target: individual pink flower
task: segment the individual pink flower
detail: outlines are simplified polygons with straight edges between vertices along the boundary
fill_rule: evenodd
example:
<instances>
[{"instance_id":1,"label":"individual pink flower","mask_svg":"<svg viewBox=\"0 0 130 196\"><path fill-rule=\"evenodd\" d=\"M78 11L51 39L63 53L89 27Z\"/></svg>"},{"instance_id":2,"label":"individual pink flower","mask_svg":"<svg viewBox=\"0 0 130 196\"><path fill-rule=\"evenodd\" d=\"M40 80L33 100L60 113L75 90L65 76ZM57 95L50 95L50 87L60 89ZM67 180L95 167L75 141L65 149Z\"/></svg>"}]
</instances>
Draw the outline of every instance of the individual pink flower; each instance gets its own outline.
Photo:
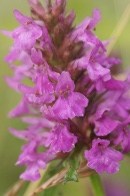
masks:
<instances>
[{"instance_id":1,"label":"individual pink flower","mask_svg":"<svg viewBox=\"0 0 130 196\"><path fill-rule=\"evenodd\" d=\"M89 167L96 170L100 174L105 171L112 174L117 173L119 170L119 165L118 161L121 161L123 159L123 155L118 151L108 146L110 145L110 141L103 139L98 138L98 139L93 140L92 144L92 148L90 150L86 150L85 153L85 158L87 159L88 163L87 162L88 167Z\"/></svg>"},{"instance_id":2,"label":"individual pink flower","mask_svg":"<svg viewBox=\"0 0 130 196\"><path fill-rule=\"evenodd\" d=\"M70 133L70 132L69 128L70 129L69 125L61 123L58 123L53 129L51 133L50 134L50 135L46 141L46 146L50 146L49 151L51 153L55 153L53 154L60 152L69 152L74 148L76 143L77 143L77 137L73 135L75 134Z\"/></svg>"},{"instance_id":3,"label":"individual pink flower","mask_svg":"<svg viewBox=\"0 0 130 196\"><path fill-rule=\"evenodd\" d=\"M14 30L12 35L14 40L14 44L15 48L20 50L24 50L28 52L32 49L35 44L37 39L38 39L42 36L42 32L41 28L30 18L31 17L25 16L18 11L19 10L14 10L14 13L16 20L22 25Z\"/></svg>"},{"instance_id":4,"label":"individual pink flower","mask_svg":"<svg viewBox=\"0 0 130 196\"><path fill-rule=\"evenodd\" d=\"M9 112L9 117L13 118L14 117L18 117L19 116L29 114L34 112L32 111L31 110L24 97L20 102L14 109Z\"/></svg>"},{"instance_id":5,"label":"individual pink flower","mask_svg":"<svg viewBox=\"0 0 130 196\"><path fill-rule=\"evenodd\" d=\"M55 100L54 91L54 86L52 82L51 82L46 74L39 74L36 78L35 80L36 84L34 87L30 87L23 84L19 85L19 88L22 93L23 93L26 98L26 100L30 103L35 104L50 103Z\"/></svg>"},{"instance_id":6,"label":"individual pink flower","mask_svg":"<svg viewBox=\"0 0 130 196\"><path fill-rule=\"evenodd\" d=\"M55 155L51 154L47 151L43 152L42 153L38 152L38 148L42 146L43 147L45 146L45 142L47 138L49 133L45 132L38 132L39 130L37 129L33 130L31 126L30 129L30 130L17 131L17 130L11 128L10 131L12 134L20 138L21 139L25 139L28 143L23 146L22 147L22 152L19 157L17 162L16 165L26 165L27 168L26 169L19 177L25 180L35 181L39 179L40 176L39 169L45 169L48 162L55 158Z\"/></svg>"},{"instance_id":7,"label":"individual pink flower","mask_svg":"<svg viewBox=\"0 0 130 196\"><path fill-rule=\"evenodd\" d=\"M122 152L125 153L126 153L130 152L130 130L129 126L130 120L130 115L124 122L120 123L118 127L117 126L117 130L113 133L114 137L113 141L114 145L118 146L119 145L121 144L122 148Z\"/></svg>"},{"instance_id":8,"label":"individual pink flower","mask_svg":"<svg viewBox=\"0 0 130 196\"><path fill-rule=\"evenodd\" d=\"M56 115L60 118L62 119L66 119L70 118L71 119L75 117L76 116L83 116L85 107L88 105L88 99L82 94L78 92L74 92L74 90L75 86L73 81L71 78L69 73L64 71L65 72L62 72L58 79L58 82L56 86L55 91L58 96L58 98L53 106L53 110Z\"/></svg>"}]
</instances>

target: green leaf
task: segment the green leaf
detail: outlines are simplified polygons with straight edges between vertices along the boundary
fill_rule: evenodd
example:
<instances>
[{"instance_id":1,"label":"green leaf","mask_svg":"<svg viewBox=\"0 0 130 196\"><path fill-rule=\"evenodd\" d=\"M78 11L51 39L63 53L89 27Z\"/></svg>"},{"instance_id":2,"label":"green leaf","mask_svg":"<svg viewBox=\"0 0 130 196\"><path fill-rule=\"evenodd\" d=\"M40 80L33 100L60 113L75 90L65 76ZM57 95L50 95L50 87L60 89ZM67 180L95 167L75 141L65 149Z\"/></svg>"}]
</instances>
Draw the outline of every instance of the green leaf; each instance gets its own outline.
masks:
<instances>
[{"instance_id":1,"label":"green leaf","mask_svg":"<svg viewBox=\"0 0 130 196\"><path fill-rule=\"evenodd\" d=\"M64 183L67 183L69 181L73 181L78 182L78 174L77 170L79 166L81 158L80 153L77 154L77 152L74 152L67 160L64 165L65 165L65 168L68 164L69 165L69 169L65 176L64 181Z\"/></svg>"},{"instance_id":2,"label":"green leaf","mask_svg":"<svg viewBox=\"0 0 130 196\"><path fill-rule=\"evenodd\" d=\"M78 182L78 175L77 171L73 168L70 167L70 168L66 175L65 174L64 183L67 183L69 181L73 181Z\"/></svg>"}]
</instances>

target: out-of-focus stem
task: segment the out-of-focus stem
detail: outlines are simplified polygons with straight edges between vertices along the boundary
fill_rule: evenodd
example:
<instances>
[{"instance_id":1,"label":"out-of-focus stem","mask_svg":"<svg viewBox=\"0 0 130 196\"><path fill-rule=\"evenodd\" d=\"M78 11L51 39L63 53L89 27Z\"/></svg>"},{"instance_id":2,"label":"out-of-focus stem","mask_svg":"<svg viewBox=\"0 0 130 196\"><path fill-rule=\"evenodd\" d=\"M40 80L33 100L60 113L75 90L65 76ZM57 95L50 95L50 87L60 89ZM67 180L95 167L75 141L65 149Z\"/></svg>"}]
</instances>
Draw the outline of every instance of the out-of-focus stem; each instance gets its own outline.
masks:
<instances>
[{"instance_id":1,"label":"out-of-focus stem","mask_svg":"<svg viewBox=\"0 0 130 196\"><path fill-rule=\"evenodd\" d=\"M115 27L110 37L110 38L114 38L114 40L108 45L107 52L108 56L110 54L113 48L120 36L122 32L127 24L129 19L130 19L130 3L129 3L124 12L123 13L123 14Z\"/></svg>"},{"instance_id":2,"label":"out-of-focus stem","mask_svg":"<svg viewBox=\"0 0 130 196\"><path fill-rule=\"evenodd\" d=\"M63 170L57 174L55 175L39 187L33 192L27 196L32 196L36 195L42 191L49 188L59 184L63 182L64 177L67 172L68 169L65 169Z\"/></svg>"},{"instance_id":3,"label":"out-of-focus stem","mask_svg":"<svg viewBox=\"0 0 130 196\"><path fill-rule=\"evenodd\" d=\"M63 183L64 181L65 174L67 173L68 169L69 168L66 168L64 169L60 172L51 178L35 190L35 191L28 195L29 196L34 196L43 191L44 191L44 190L57 185ZM83 178L91 175L95 173L95 171L87 167L86 162L85 164L83 163L78 170L78 174L79 178Z\"/></svg>"},{"instance_id":4,"label":"out-of-focus stem","mask_svg":"<svg viewBox=\"0 0 130 196\"><path fill-rule=\"evenodd\" d=\"M7 193L6 192L4 196L16 196L19 191L23 185L24 183L24 181L22 180L20 180L12 187L11 188Z\"/></svg>"}]
</instances>

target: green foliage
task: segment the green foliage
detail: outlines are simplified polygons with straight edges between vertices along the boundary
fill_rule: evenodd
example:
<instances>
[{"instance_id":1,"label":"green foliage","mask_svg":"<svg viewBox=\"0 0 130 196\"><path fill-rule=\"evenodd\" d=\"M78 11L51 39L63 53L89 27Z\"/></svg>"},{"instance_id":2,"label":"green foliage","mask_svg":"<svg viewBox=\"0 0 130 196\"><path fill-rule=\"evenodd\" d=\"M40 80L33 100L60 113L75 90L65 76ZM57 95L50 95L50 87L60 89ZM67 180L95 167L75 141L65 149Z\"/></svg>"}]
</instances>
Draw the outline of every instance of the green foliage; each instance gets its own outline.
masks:
<instances>
[{"instance_id":1,"label":"green foliage","mask_svg":"<svg viewBox=\"0 0 130 196\"><path fill-rule=\"evenodd\" d=\"M66 174L64 179L64 183L67 183L69 181L73 181L78 182L78 174L77 170L79 167L79 166L81 159L81 155L80 153L82 152L76 151L65 161L64 167L65 165L65 167L69 166L68 172Z\"/></svg>"}]
</instances>

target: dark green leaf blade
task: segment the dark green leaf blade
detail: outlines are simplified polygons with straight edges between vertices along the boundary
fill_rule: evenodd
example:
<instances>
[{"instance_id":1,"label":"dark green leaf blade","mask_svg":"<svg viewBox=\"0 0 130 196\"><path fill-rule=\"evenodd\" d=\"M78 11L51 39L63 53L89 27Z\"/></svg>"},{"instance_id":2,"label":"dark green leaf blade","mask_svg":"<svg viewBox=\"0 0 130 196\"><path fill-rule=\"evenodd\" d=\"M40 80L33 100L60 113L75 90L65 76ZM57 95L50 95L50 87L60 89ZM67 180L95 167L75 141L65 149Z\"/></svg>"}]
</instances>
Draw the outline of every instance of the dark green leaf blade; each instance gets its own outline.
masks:
<instances>
[{"instance_id":1,"label":"dark green leaf blade","mask_svg":"<svg viewBox=\"0 0 130 196\"><path fill-rule=\"evenodd\" d=\"M72 155L72 156L68 158L68 159L65 164L65 166L69 165L69 167L68 171L65 176L64 181L64 183L67 183L69 181L73 181L78 182L78 174L77 170L79 166L81 157L80 154L75 153L73 154Z\"/></svg>"}]
</instances>

